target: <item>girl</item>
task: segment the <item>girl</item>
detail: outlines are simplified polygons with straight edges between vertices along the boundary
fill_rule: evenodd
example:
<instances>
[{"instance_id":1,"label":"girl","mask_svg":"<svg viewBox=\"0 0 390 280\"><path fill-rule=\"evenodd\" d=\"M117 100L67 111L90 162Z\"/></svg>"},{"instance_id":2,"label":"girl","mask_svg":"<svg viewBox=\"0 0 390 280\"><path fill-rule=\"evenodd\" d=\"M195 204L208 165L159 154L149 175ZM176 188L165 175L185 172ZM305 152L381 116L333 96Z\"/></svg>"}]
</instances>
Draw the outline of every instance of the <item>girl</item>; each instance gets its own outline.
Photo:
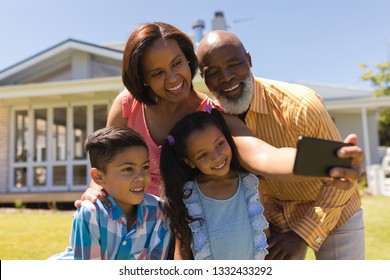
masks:
<instances>
[{"instance_id":1,"label":"girl","mask_svg":"<svg viewBox=\"0 0 390 280\"><path fill-rule=\"evenodd\" d=\"M160 165L161 174L165 185L165 210L171 221L171 231L175 233L176 237L175 259L191 259L191 253L195 259L263 259L267 253L267 244L265 231L268 230L268 224L263 215L263 207L259 199L258 188L258 180L256 176L244 170L239 163L235 144L224 119L219 111L208 107L206 112L201 111L193 113L185 117L174 126L163 145L161 154Z\"/></svg>"}]
</instances>

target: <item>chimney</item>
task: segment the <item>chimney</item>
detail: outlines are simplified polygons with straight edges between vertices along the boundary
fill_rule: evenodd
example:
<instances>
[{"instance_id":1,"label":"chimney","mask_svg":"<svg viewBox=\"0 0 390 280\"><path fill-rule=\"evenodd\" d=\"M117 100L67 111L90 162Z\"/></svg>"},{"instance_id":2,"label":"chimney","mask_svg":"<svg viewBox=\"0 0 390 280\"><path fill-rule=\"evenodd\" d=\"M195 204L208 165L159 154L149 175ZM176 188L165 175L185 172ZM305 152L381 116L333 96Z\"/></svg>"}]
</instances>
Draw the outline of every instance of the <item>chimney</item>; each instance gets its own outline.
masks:
<instances>
[{"instance_id":1,"label":"chimney","mask_svg":"<svg viewBox=\"0 0 390 280\"><path fill-rule=\"evenodd\" d=\"M202 20L196 20L195 22L194 20L192 27L194 31L194 40L195 46L196 48L203 37L203 31L205 27L205 22Z\"/></svg>"},{"instance_id":2,"label":"chimney","mask_svg":"<svg viewBox=\"0 0 390 280\"><path fill-rule=\"evenodd\" d=\"M212 30L227 30L227 25L222 11L217 11L216 13L215 11L215 16L212 20Z\"/></svg>"}]
</instances>

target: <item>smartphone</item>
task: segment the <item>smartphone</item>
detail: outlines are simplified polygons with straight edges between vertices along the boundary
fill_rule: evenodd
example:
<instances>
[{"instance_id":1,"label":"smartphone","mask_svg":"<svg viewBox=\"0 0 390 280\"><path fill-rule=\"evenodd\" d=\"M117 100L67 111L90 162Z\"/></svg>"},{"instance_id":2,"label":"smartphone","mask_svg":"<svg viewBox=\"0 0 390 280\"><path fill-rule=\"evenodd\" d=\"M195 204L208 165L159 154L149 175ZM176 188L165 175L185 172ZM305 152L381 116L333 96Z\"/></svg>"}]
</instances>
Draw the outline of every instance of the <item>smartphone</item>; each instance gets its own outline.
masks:
<instances>
[{"instance_id":1,"label":"smartphone","mask_svg":"<svg viewBox=\"0 0 390 280\"><path fill-rule=\"evenodd\" d=\"M329 172L331 168L336 167L351 168L352 160L351 158L339 158L337 155L337 150L342 147L347 146L351 146L352 144L336 141L317 138L299 136L297 144L297 152L293 172L297 175L319 177L329 177Z\"/></svg>"}]
</instances>

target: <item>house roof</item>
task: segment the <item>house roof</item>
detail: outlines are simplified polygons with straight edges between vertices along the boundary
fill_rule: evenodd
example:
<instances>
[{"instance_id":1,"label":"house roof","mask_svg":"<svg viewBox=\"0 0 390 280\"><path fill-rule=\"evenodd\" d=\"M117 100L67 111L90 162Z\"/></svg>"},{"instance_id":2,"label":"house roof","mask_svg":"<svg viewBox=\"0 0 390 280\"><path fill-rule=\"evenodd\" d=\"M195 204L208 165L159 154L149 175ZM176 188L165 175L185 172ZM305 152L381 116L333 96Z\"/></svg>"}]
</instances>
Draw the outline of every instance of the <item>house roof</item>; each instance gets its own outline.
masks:
<instances>
[{"instance_id":1,"label":"house roof","mask_svg":"<svg viewBox=\"0 0 390 280\"><path fill-rule=\"evenodd\" d=\"M338 85L330 84L318 83L310 82L298 81L294 83L303 85L308 87L312 89L318 93L322 97L324 101L338 101L356 99L360 99L369 98L373 96L373 91L371 90L362 89L354 87Z\"/></svg>"},{"instance_id":2,"label":"house roof","mask_svg":"<svg viewBox=\"0 0 390 280\"><path fill-rule=\"evenodd\" d=\"M19 84L24 84L19 81L26 81L25 83L29 83L29 80L25 78L35 75L43 75L44 71L45 73L55 72L58 68L63 67L68 59L76 52L84 52L104 59L108 59L115 62L116 66L122 60L123 52L121 49L123 46L123 42L109 46L102 46L70 38L59 43L36 54L23 60L0 71L0 86L7 86ZM295 83L301 84L311 88L321 95L325 102L341 101L346 100L372 98L373 92L369 90L337 85L317 83L302 81L296 81Z\"/></svg>"},{"instance_id":3,"label":"house roof","mask_svg":"<svg viewBox=\"0 0 390 280\"><path fill-rule=\"evenodd\" d=\"M15 79L15 76L20 76L27 71L39 70L40 68L49 63L53 65L60 61L70 57L73 52L78 51L90 53L90 54L111 59L118 61L122 61L123 51L113 48L106 47L77 40L70 38L23 60L0 71L0 84L12 84Z\"/></svg>"}]
</instances>

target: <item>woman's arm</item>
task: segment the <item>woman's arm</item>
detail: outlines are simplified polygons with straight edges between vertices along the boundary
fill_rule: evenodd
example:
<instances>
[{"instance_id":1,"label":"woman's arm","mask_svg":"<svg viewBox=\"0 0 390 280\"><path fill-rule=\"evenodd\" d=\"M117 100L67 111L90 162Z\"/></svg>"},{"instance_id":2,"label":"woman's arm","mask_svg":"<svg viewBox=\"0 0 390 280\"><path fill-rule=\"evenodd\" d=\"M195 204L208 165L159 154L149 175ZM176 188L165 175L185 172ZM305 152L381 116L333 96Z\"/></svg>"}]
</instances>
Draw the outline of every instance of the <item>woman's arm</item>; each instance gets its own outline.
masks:
<instances>
[{"instance_id":1,"label":"woman's arm","mask_svg":"<svg viewBox=\"0 0 390 280\"><path fill-rule=\"evenodd\" d=\"M113 103L109 112L107 120L106 127L113 126L117 126L126 127L127 125L127 118L123 118L122 107L122 103L123 93L119 93L121 94L118 94Z\"/></svg>"},{"instance_id":2,"label":"woman's arm","mask_svg":"<svg viewBox=\"0 0 390 280\"><path fill-rule=\"evenodd\" d=\"M94 180L91 180L89 186L82 195L80 199L75 201L74 204L75 207L78 208L81 206L83 200L88 200L94 203L99 199L100 201L108 207L112 206L109 200L106 198L107 194L103 188L103 187L97 184L96 184Z\"/></svg>"}]
</instances>

